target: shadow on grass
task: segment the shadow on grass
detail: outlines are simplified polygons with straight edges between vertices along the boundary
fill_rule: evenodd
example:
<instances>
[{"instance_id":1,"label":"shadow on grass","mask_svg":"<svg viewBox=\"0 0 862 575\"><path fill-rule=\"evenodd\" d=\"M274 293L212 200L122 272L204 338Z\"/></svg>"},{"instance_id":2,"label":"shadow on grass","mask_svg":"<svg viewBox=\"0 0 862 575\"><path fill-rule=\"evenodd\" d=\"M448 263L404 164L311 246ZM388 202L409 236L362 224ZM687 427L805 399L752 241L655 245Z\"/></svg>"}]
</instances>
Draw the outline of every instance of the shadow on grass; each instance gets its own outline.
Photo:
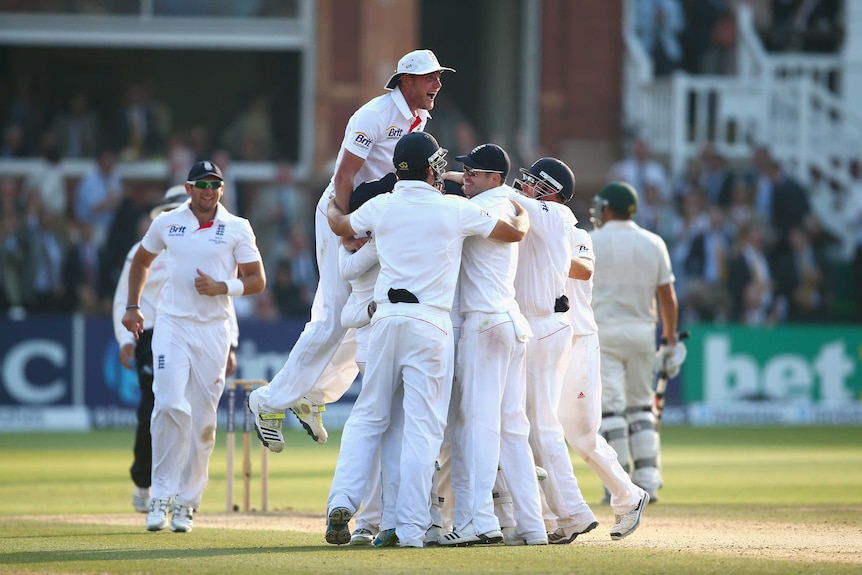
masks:
<instances>
[{"instance_id":1,"label":"shadow on grass","mask_svg":"<svg viewBox=\"0 0 862 575\"><path fill-rule=\"evenodd\" d=\"M380 551L372 546L341 546L303 545L295 546L246 547L193 549L186 548L166 549L95 549L68 551L33 551L4 553L0 555L0 565L16 565L51 563L58 565L71 562L104 561L166 560L223 557L277 553L316 553L330 551L334 552L347 550L351 552ZM116 534L128 537L128 532Z\"/></svg>"}]
</instances>

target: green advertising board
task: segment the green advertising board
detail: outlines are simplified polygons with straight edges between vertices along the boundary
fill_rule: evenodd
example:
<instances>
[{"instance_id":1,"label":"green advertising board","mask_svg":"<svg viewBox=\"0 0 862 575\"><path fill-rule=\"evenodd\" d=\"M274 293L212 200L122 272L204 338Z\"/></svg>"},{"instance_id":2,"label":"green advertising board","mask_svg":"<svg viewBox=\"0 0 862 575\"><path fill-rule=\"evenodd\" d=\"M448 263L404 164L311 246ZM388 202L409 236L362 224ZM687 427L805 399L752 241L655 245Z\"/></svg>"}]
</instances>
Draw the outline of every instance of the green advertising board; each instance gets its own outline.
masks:
<instances>
[{"instance_id":1,"label":"green advertising board","mask_svg":"<svg viewBox=\"0 0 862 575\"><path fill-rule=\"evenodd\" d=\"M862 327L795 325L757 328L748 327L692 326L687 343L688 357L684 365L682 399L688 410L688 420L696 424L699 419L707 423L715 419L715 413L725 413L720 418L731 419L727 414L749 412L751 420L769 419L768 411L780 422L797 423L830 421L862 422ZM745 417L739 417L737 421L747 421Z\"/></svg>"}]
</instances>

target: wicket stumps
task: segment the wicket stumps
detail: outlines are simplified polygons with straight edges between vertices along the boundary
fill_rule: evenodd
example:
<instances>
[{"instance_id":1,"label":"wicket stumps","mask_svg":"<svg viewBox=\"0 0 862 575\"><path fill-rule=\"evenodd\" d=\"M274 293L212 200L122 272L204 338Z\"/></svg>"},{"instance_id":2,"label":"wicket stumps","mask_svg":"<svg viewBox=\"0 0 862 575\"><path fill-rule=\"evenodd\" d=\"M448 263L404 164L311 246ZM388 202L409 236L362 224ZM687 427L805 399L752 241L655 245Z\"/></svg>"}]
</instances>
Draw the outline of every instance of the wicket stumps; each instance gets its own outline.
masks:
<instances>
[{"instance_id":1,"label":"wicket stumps","mask_svg":"<svg viewBox=\"0 0 862 575\"><path fill-rule=\"evenodd\" d=\"M251 507L250 498L251 474L252 416L247 407L247 398L253 389L268 384L266 380L251 380L236 379L227 381L227 426L226 435L227 447L226 498L226 512L234 512L233 494L234 490L234 465L236 441L235 436L235 424L236 394L237 388L242 389L241 408L244 414L243 421L243 461L242 465L243 483L243 512L249 512ZM260 476L261 480L261 511L268 511L268 449L261 444Z\"/></svg>"}]
</instances>

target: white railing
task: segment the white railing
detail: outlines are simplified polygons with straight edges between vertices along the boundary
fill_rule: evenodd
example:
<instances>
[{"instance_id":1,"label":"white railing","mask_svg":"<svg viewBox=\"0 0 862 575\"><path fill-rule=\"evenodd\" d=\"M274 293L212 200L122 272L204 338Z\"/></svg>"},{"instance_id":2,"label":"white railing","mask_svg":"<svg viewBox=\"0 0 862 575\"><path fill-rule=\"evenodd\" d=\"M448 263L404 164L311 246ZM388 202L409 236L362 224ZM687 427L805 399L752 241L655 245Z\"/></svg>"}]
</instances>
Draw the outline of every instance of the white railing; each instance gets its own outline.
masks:
<instances>
[{"instance_id":1,"label":"white railing","mask_svg":"<svg viewBox=\"0 0 862 575\"><path fill-rule=\"evenodd\" d=\"M634 33L633 26L627 16L624 27L624 123L626 130L644 137L656 153L667 156L673 174L681 173L688 159L698 154L704 143L713 142L719 152L732 161L744 161L750 156L753 145L764 144L795 175L811 185L826 175L834 186L845 187L852 183L852 163L862 141L862 119L844 105L836 95L841 63L839 55L769 54L764 50L754 27L750 7L740 3L737 15L737 74L733 76L694 76L679 72L666 79L653 78L651 63Z\"/></svg>"}]
</instances>

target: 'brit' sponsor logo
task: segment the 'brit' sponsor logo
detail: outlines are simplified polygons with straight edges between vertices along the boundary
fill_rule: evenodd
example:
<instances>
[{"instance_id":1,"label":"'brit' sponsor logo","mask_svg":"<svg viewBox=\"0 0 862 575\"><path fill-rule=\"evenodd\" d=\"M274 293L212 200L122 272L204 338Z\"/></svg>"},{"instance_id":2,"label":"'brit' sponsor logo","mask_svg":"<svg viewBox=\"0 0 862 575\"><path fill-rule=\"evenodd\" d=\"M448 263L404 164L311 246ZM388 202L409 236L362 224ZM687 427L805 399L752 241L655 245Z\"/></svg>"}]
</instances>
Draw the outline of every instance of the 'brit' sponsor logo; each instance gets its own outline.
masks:
<instances>
[{"instance_id":1,"label":"'brit' sponsor logo","mask_svg":"<svg viewBox=\"0 0 862 575\"><path fill-rule=\"evenodd\" d=\"M369 149L372 143L372 139L366 134L361 132L356 132L355 143L363 146Z\"/></svg>"},{"instance_id":2,"label":"'brit' sponsor logo","mask_svg":"<svg viewBox=\"0 0 862 575\"><path fill-rule=\"evenodd\" d=\"M403 134L403 129L397 126L391 125L386 129L387 133L387 139L400 139Z\"/></svg>"},{"instance_id":3,"label":"'brit' sponsor logo","mask_svg":"<svg viewBox=\"0 0 862 575\"><path fill-rule=\"evenodd\" d=\"M184 235L186 230L186 226L170 225L168 232L169 237L182 236Z\"/></svg>"}]
</instances>

